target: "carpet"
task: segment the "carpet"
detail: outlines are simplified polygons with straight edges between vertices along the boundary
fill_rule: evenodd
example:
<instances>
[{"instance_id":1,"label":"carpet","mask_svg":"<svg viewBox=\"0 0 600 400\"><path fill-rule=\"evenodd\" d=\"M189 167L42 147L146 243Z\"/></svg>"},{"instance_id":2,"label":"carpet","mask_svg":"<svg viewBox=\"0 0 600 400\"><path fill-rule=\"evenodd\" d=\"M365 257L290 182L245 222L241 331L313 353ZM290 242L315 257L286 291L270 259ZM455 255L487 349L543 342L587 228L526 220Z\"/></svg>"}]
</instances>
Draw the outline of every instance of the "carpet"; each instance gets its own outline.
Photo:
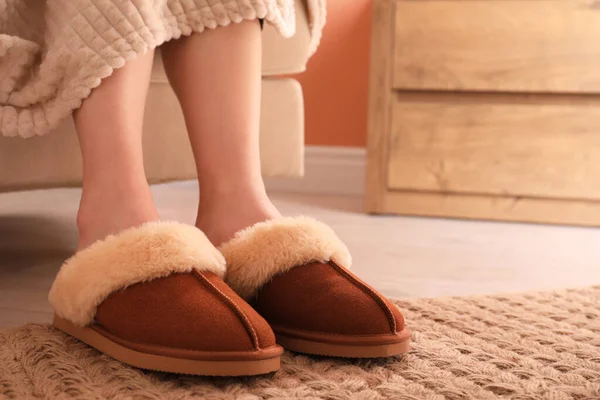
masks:
<instances>
[{"instance_id":1,"label":"carpet","mask_svg":"<svg viewBox=\"0 0 600 400\"><path fill-rule=\"evenodd\" d=\"M600 399L600 286L594 288L516 295L437 299L421 299L396 302L405 313L409 325L415 331L413 350L405 356L382 360L347 360L285 353L280 372L268 376L248 378L206 378L143 372L123 365L48 326L30 325L0 331L0 399L200 399L353 399L512 399L519 400Z\"/></svg>"}]
</instances>

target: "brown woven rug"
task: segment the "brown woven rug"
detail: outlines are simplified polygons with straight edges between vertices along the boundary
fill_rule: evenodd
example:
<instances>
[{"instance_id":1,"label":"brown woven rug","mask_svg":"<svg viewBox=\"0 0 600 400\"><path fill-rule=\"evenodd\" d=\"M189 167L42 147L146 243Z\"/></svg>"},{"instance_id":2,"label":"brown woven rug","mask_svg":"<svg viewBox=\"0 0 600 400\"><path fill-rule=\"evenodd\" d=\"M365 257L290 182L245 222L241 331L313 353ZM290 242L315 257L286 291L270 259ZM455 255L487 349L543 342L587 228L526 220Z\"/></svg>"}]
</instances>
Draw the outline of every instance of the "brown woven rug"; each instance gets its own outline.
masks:
<instances>
[{"instance_id":1,"label":"brown woven rug","mask_svg":"<svg viewBox=\"0 0 600 400\"><path fill-rule=\"evenodd\" d=\"M41 398L52 399L73 398L84 399L286 399L290 398L315 399L537 399L600 399L600 286L588 289L520 295L402 301L397 303L405 312L409 325L415 330L413 351L404 357L375 361L353 361L285 354L282 370L273 375L255 378L203 378L144 372L125 366L46 326L29 325L0 332L0 399L19 399Z\"/></svg>"}]
</instances>

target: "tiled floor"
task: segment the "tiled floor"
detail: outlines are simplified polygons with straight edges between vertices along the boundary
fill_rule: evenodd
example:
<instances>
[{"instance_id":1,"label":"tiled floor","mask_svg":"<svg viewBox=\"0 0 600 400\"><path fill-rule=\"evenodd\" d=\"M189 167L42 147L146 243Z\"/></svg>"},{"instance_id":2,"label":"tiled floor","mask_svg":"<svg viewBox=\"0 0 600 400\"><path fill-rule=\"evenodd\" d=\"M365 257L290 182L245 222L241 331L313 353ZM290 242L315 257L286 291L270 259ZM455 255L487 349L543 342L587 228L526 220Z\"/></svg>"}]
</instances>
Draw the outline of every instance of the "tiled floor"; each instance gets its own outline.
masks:
<instances>
[{"instance_id":1,"label":"tiled floor","mask_svg":"<svg viewBox=\"0 0 600 400\"><path fill-rule=\"evenodd\" d=\"M423 297L478 294L584 286L600 283L600 229L573 228L550 226L477 222L385 216L368 216L361 213L362 203L360 198L340 198L274 194L274 201L285 215L305 214L313 216L331 225L346 242L354 257L354 271L390 297ZM61 263L73 251L76 241L74 219L80 193L77 188L46 191L0 194L0 328L31 322L49 322L51 311L46 299L48 290ZM191 222L195 219L197 188L192 182L154 186L155 199L163 218Z\"/></svg>"}]
</instances>

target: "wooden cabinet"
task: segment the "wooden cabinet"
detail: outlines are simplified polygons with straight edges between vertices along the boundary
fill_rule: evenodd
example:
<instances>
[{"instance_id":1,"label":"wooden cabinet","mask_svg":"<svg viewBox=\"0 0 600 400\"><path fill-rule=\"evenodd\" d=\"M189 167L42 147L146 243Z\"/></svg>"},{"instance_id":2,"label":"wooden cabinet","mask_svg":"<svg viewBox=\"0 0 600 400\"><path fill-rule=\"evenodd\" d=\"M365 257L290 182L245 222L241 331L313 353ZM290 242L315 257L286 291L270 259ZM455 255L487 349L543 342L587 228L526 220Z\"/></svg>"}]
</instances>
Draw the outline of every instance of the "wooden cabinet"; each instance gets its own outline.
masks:
<instances>
[{"instance_id":1,"label":"wooden cabinet","mask_svg":"<svg viewBox=\"0 0 600 400\"><path fill-rule=\"evenodd\" d=\"M368 212L590 225L600 225L600 41L600 2L592 0L375 0L373 19L367 197Z\"/></svg>"},{"instance_id":2,"label":"wooden cabinet","mask_svg":"<svg viewBox=\"0 0 600 400\"><path fill-rule=\"evenodd\" d=\"M596 0L398 0L395 5L394 46L393 88L410 89L553 93L600 93L600 3Z\"/></svg>"}]
</instances>

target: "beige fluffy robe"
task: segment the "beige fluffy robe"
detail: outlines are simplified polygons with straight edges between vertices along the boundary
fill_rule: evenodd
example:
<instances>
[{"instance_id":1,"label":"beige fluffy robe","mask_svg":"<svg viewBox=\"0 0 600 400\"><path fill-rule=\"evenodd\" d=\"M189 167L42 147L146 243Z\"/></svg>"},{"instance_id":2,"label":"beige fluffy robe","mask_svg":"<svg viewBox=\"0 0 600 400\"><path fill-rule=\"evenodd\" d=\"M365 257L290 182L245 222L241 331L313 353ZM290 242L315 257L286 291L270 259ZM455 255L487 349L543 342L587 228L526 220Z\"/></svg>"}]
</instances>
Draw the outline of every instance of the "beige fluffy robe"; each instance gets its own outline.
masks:
<instances>
[{"instance_id":1,"label":"beige fluffy robe","mask_svg":"<svg viewBox=\"0 0 600 400\"><path fill-rule=\"evenodd\" d=\"M168 276L173 273L189 272L193 269L212 272L223 278L225 270L225 260L221 254L198 228L174 222L151 222L135 228L131 228L116 235L108 237L77 253L63 264L50 291L49 300L58 315L80 326L85 326L92 322L98 306L112 293L134 284Z\"/></svg>"},{"instance_id":2,"label":"beige fluffy robe","mask_svg":"<svg viewBox=\"0 0 600 400\"><path fill-rule=\"evenodd\" d=\"M333 261L342 267L351 268L351 256L347 248L330 227L309 217L296 217L294 218L280 218L256 224L237 233L233 239L223 245L219 249L226 259L227 265L226 281L243 299L250 300L255 296L258 290L274 277L291 269L315 261L324 262Z\"/></svg>"},{"instance_id":3,"label":"beige fluffy robe","mask_svg":"<svg viewBox=\"0 0 600 400\"><path fill-rule=\"evenodd\" d=\"M262 18L274 25L283 36L290 37L295 31L294 0L0 0L0 133L5 136L31 137L48 133L80 105L95 87L115 69L123 66L125 62L158 46L166 41L206 29L258 18ZM308 0L312 39L311 52L316 50L325 20L325 0Z\"/></svg>"}]
</instances>

